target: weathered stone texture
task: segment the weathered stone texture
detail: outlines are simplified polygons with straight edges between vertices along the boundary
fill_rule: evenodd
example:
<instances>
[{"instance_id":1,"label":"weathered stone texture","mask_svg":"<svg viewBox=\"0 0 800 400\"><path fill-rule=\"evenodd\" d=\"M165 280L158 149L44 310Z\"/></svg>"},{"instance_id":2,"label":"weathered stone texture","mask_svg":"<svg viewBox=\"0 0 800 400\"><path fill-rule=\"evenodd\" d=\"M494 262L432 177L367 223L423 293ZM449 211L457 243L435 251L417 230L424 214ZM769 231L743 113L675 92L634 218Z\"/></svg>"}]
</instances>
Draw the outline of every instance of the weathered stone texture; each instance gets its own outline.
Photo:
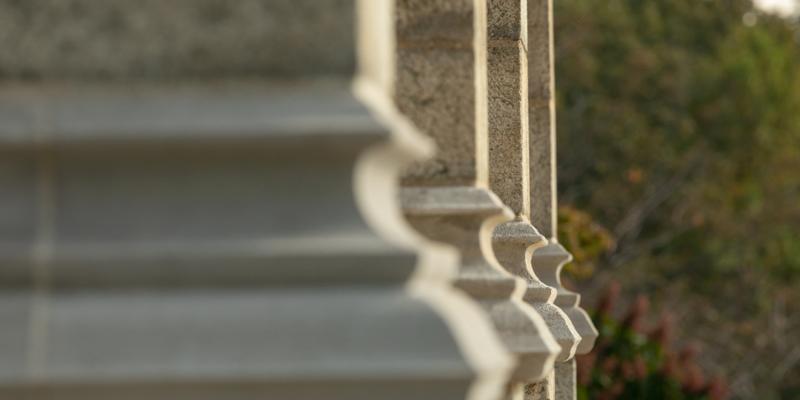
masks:
<instances>
[{"instance_id":1,"label":"weathered stone texture","mask_svg":"<svg viewBox=\"0 0 800 400\"><path fill-rule=\"evenodd\" d=\"M516 215L528 215L530 206L527 79L528 79L526 39L527 33L525 4L520 0L490 0L489 5L488 20L489 28L487 57L488 61L488 138L489 186Z\"/></svg>"},{"instance_id":2,"label":"weathered stone texture","mask_svg":"<svg viewBox=\"0 0 800 400\"><path fill-rule=\"evenodd\" d=\"M530 166L532 199L531 206L531 221L539 229L542 234L549 238L555 236L556 212L555 147L554 80L553 69L551 0L528 0L529 68L529 113L531 134L530 143Z\"/></svg>"},{"instance_id":3,"label":"weathered stone texture","mask_svg":"<svg viewBox=\"0 0 800 400\"><path fill-rule=\"evenodd\" d=\"M525 23L527 11L527 5L523 2L527 0L488 0L488 36L490 41L493 40L503 39L513 41L527 41L527 27Z\"/></svg>"},{"instance_id":4,"label":"weathered stone texture","mask_svg":"<svg viewBox=\"0 0 800 400\"><path fill-rule=\"evenodd\" d=\"M400 110L411 119L420 130L433 139L437 146L436 156L410 169L405 178L407 183L454 184L471 184L476 178L475 149L475 117L474 92L473 55L470 50L457 49L440 52L432 49L416 48L404 48L399 50L398 93L397 105Z\"/></svg>"},{"instance_id":5,"label":"weathered stone texture","mask_svg":"<svg viewBox=\"0 0 800 400\"><path fill-rule=\"evenodd\" d=\"M488 241L493 239L483 232L491 232L497 223L510 219L512 214L493 193L483 188L469 187L441 187L437 188L405 188L402 193L406 216L418 230L433 240L455 246L461 255L461 261L454 285L465 292L482 306L491 319L498 334L508 351L516 356L517 364L512 373L512 382L535 381L542 378L552 367L556 355L561 349L550 333L548 327L534 308L522 301L522 279L511 275L500 266ZM509 389L521 389L521 385L511 385Z\"/></svg>"},{"instance_id":6,"label":"weathered stone texture","mask_svg":"<svg viewBox=\"0 0 800 400\"><path fill-rule=\"evenodd\" d=\"M531 220L543 235L551 239L550 243L533 254L533 269L545 283L557 289L556 303L566 314L580 337L575 354L584 354L591 350L598 334L586 312L579 307L580 296L565 289L561 284L560 275L562 266L571 260L571 255L557 243L556 152L554 85L553 32L552 0L527 0L529 16L529 84L530 152L531 195L532 199ZM551 391L546 399L575 399L574 359L569 358L557 363L553 379L548 383Z\"/></svg>"},{"instance_id":7,"label":"weathered stone texture","mask_svg":"<svg viewBox=\"0 0 800 400\"><path fill-rule=\"evenodd\" d=\"M530 384L525 387L525 391L524 400L555 400L555 374L552 370L546 379L534 384Z\"/></svg>"},{"instance_id":8,"label":"weathered stone texture","mask_svg":"<svg viewBox=\"0 0 800 400\"><path fill-rule=\"evenodd\" d=\"M245 77L323 75L351 75L355 66L354 2L350 0L135 0L0 0L0 79L11 80L54 79L102 80L153 79L197 79L209 77Z\"/></svg>"},{"instance_id":9,"label":"weathered stone texture","mask_svg":"<svg viewBox=\"0 0 800 400\"><path fill-rule=\"evenodd\" d=\"M554 291L536 278L529 254L547 241L527 220L532 211L548 238L554 231L552 65L549 0L0 0L0 259L0 322L9 328L0 329L0 398L129 399L281 398L383 399L497 399L500 391L519 400L529 381L527 398L552 400L560 385L575 385L563 363L553 374L553 363L572 357L576 338L560 308L575 309L578 303L552 303ZM431 137L439 153L405 171L403 190L396 186L401 170L426 147L418 133ZM546 283L557 284L557 266ZM528 54L529 28L534 52Z\"/></svg>"},{"instance_id":10,"label":"weathered stone texture","mask_svg":"<svg viewBox=\"0 0 800 400\"><path fill-rule=\"evenodd\" d=\"M475 14L475 2L471 0L398 0L397 5L396 29L398 41L396 95L398 109L404 114L425 134L433 139L438 149L436 156L432 159L414 166L406 173L404 183L411 184L461 185L473 183L478 175L476 164L477 119L484 118L478 115L481 111L480 101L485 101L485 97L476 92L476 80L480 78L477 70L476 47Z\"/></svg>"},{"instance_id":11,"label":"weathered stone texture","mask_svg":"<svg viewBox=\"0 0 800 400\"><path fill-rule=\"evenodd\" d=\"M391 22L390 2L377 0L25 0L0 2L0 259L0 399L306 399L313 398L352 399L479 399L497 398L512 363L480 309L450 287L446 277L457 260L453 250L416 238L399 213L396 194L399 170L426 147L392 105L386 88L355 68L354 55L395 48L393 38L356 39L355 32L377 38L381 25L364 23L364 17ZM394 71L379 58L373 67Z\"/></svg>"},{"instance_id":12,"label":"weathered stone texture","mask_svg":"<svg viewBox=\"0 0 800 400\"><path fill-rule=\"evenodd\" d=\"M396 30L400 47L411 42L427 42L432 44L436 42L436 47L443 47L443 43L465 48L470 48L474 31L473 26L475 6L475 0L396 0Z\"/></svg>"},{"instance_id":13,"label":"weathered stone texture","mask_svg":"<svg viewBox=\"0 0 800 400\"><path fill-rule=\"evenodd\" d=\"M576 362L574 359L567 362L560 363L556 363L555 368L555 400L576 400L577 396L576 366Z\"/></svg>"}]
</instances>

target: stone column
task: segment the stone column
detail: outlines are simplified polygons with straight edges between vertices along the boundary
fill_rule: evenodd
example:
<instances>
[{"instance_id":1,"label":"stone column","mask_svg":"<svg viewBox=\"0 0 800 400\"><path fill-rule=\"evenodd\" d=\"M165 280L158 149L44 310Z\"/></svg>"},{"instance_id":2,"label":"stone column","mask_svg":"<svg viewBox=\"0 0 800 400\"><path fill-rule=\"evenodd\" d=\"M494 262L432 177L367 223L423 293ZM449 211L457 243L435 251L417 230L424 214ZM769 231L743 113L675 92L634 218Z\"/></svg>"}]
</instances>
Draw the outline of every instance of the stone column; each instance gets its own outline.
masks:
<instances>
[{"instance_id":1,"label":"stone column","mask_svg":"<svg viewBox=\"0 0 800 400\"><path fill-rule=\"evenodd\" d=\"M499 335L509 351L517 356L518 363L506 392L506 398L521 398L523 391L521 382L540 379L549 372L559 348L539 313L523 301L525 282L504 270L495 258L491 235L495 225L513 218L513 213L488 188L490 176L489 161L487 62L487 0L399 0L398 5L398 70L397 99L399 109L422 131L431 137L438 147L438 153L432 160L417 164L404 177L403 200L406 216L419 231L430 239L452 245L458 249L462 258L455 284L482 305L493 321Z\"/></svg>"},{"instance_id":2,"label":"stone column","mask_svg":"<svg viewBox=\"0 0 800 400\"><path fill-rule=\"evenodd\" d=\"M560 273L563 266L572 257L557 241L556 159L554 63L553 58L553 29L552 0L527 0L529 7L529 101L531 138L530 142L532 207L531 220L541 233L549 239L550 244L537 250L533 256L533 267L543 282L557 289L556 303L569 317L581 337L576 354L586 354L592 349L598 333L585 311L579 305L581 296L566 289L560 283ZM575 360L571 359L557 364L548 392L553 392L558 400L575 400Z\"/></svg>"},{"instance_id":3,"label":"stone column","mask_svg":"<svg viewBox=\"0 0 800 400\"><path fill-rule=\"evenodd\" d=\"M508 271L526 281L524 300L530 304L544 317L549 329L561 347L558 360L563 361L571 359L580 340L579 336L566 314L553 303L556 296L556 290L542 282L531 267L531 255L536 249L546 245L547 241L529 221L531 200L530 184L528 94L528 61L527 0L489 0L488 27L488 133L489 187L514 212L514 220L498 225L493 234L493 247L500 264ZM530 377L523 382L532 383L543 378Z\"/></svg>"},{"instance_id":4,"label":"stone column","mask_svg":"<svg viewBox=\"0 0 800 400\"><path fill-rule=\"evenodd\" d=\"M392 21L391 3L375 0L274 0L235 2L89 0L0 2L0 7L11 22L0 27L22 44L4 48L9 56L0 62L4 77L18 77L0 89L0 210L0 277L0 398L9 399L376 399L494 399L501 390L511 362L479 307L450 288L448 269L455 266L454 251L420 241L406 225L397 200L397 175L404 164L431 150L393 106L388 85L392 72L392 30L374 21Z\"/></svg>"}]
</instances>

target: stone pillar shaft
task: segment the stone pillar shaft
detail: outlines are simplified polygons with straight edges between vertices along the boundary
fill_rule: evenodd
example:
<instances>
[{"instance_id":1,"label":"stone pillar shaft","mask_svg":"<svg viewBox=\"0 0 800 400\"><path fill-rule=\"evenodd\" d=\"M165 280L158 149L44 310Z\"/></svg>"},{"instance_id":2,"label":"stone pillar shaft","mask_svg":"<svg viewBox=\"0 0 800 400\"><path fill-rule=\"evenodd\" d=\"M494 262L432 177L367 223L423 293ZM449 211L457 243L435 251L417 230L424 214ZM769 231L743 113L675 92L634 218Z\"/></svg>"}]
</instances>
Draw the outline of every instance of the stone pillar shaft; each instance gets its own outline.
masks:
<instances>
[{"instance_id":1,"label":"stone pillar shaft","mask_svg":"<svg viewBox=\"0 0 800 400\"><path fill-rule=\"evenodd\" d=\"M487 83L487 65L489 56L500 66L506 63L486 53L488 49L500 49L487 43L488 28L487 14L491 8L496 18L505 6L484 0L444 0L422 1L404 0L397 4L405 7L398 12L399 58L398 101L400 108L420 130L433 138L440 150L432 160L418 165L406 174L403 197L407 217L425 237L457 247L462 256L455 285L484 306L507 350L517 357L517 366L512 375L513 382L540 379L549 372L559 347L539 314L523 301L525 282L502 268L495 257L491 234L497 224L512 219L515 213L504 205L489 189L501 176L493 166L501 165L496 153L488 150L498 144L488 132L490 117L497 122L505 120L503 115L489 116L490 93ZM518 139L508 142L516 147L517 162L508 173L515 174L514 185L522 185L527 179L527 171L521 167L528 148L521 145L522 136L519 126L525 123L525 109L517 103L516 118ZM524 50L520 44L520 27L517 23L516 40L494 40L494 44L508 46L509 55L516 55L518 72L524 63ZM516 191L519 196L515 209L525 208L527 193ZM522 88L522 81L518 75L515 82L506 82L518 88ZM510 390L521 385L509 385ZM502 86L505 82L492 81Z\"/></svg>"},{"instance_id":2,"label":"stone pillar shaft","mask_svg":"<svg viewBox=\"0 0 800 400\"><path fill-rule=\"evenodd\" d=\"M545 237L552 238L556 236L557 209L555 142L555 89L552 22L552 0L526 0L528 4L529 64L529 87L530 155L531 197L536 200L531 202L531 221Z\"/></svg>"},{"instance_id":3,"label":"stone pillar shaft","mask_svg":"<svg viewBox=\"0 0 800 400\"><path fill-rule=\"evenodd\" d=\"M581 338L576 350L576 354L584 354L592 349L598 333L585 311L579 307L580 296L564 288L561 283L560 274L564 264L571 260L571 256L557 241L557 210L555 84L553 46L553 19L552 0L527 0L529 7L528 31L529 37L529 98L530 138L531 212L531 221L549 240L548 245L536 250L533 255L533 268L543 282L557 290L555 302L566 314ZM546 390L540 392L561 400L575 400L574 359L565 359L558 364L552 380L541 383L548 386Z\"/></svg>"}]
</instances>

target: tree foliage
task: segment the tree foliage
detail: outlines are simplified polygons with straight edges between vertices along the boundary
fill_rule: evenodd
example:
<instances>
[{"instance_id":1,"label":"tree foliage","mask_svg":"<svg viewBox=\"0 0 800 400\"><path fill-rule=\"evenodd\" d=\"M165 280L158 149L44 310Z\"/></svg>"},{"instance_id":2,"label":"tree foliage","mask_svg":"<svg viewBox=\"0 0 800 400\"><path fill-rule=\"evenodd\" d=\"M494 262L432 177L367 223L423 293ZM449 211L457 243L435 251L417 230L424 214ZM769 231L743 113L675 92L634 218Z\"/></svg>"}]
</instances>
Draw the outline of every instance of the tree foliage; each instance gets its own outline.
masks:
<instances>
[{"instance_id":1,"label":"tree foliage","mask_svg":"<svg viewBox=\"0 0 800 400\"><path fill-rule=\"evenodd\" d=\"M615 243L601 258L578 261L610 275L627 286L657 294L676 286L710 304L715 315L686 320L697 337L705 330L743 333L735 340L742 349L756 349L759 330L745 327L770 325L778 293L790 309L800 303L800 49L797 22L756 11L750 0L555 0L559 176L560 203L570 205L562 214L562 237L577 228L569 223L576 212L591 215L592 221L584 226L600 225L607 229L609 238L594 237L604 243ZM800 363L775 357L774 365L767 365L757 383L796 390L800 385ZM780 345L763 345L778 352L800 346L800 335ZM765 377L784 364L794 367L780 376ZM800 329L797 317L783 325L784 330ZM581 241L564 244L581 255ZM764 341L777 343L772 332ZM570 237L593 237L573 232ZM731 350L732 358L744 356Z\"/></svg>"},{"instance_id":2,"label":"tree foliage","mask_svg":"<svg viewBox=\"0 0 800 400\"><path fill-rule=\"evenodd\" d=\"M780 18L760 15L755 27L742 24L743 15L753 12L748 0L672 0L650 1L628 0L557 0L559 175L562 200L590 213L614 233L618 241L616 256L626 263L646 258L648 266L700 273L733 272L741 268L764 268L775 277L795 279L800 273L800 57L793 26Z\"/></svg>"}]
</instances>

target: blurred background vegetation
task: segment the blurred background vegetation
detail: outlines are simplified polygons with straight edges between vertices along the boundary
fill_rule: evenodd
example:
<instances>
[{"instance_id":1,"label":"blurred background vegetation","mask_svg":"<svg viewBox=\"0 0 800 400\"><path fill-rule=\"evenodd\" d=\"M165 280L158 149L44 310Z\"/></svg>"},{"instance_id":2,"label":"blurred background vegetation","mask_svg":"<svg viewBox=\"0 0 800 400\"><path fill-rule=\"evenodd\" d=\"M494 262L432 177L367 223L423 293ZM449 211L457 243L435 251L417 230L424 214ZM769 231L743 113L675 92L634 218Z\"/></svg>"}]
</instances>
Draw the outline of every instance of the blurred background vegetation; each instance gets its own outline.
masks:
<instances>
[{"instance_id":1,"label":"blurred background vegetation","mask_svg":"<svg viewBox=\"0 0 800 400\"><path fill-rule=\"evenodd\" d=\"M591 309L610 282L621 283L623 303L633 303L636 294L647 293L654 309L665 311L676 323L676 348L695 341L699 349L697 362L709 376L724 375L733 399L800 399L800 25L796 17L774 15L756 9L749 0L555 0L559 173L560 239L577 258L569 268L570 282L586 293L585 301ZM643 317L658 320L659 312Z\"/></svg>"}]
</instances>

